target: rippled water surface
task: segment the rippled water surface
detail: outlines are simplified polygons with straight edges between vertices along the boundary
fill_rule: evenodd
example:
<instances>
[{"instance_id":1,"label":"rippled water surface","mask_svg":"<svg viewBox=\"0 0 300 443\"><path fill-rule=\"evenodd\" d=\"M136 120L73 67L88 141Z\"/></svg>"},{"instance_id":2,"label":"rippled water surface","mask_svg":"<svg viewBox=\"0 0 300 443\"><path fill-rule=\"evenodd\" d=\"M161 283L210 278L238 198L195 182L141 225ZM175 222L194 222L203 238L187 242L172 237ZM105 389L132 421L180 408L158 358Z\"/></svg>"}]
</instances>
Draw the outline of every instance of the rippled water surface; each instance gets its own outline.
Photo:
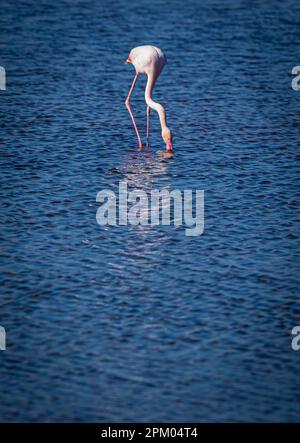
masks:
<instances>
[{"instance_id":1,"label":"rippled water surface","mask_svg":"<svg viewBox=\"0 0 300 443\"><path fill-rule=\"evenodd\" d=\"M151 0L73 1L1 1L0 63L7 71L7 91L1 91L1 226L2 261L0 322L7 332L7 350L0 353L0 421L300 421L299 369L300 354L291 350L291 328L300 323L299 292L299 93L291 89L291 69L300 62L299 40L300 4L296 1ZM100 227L96 221L96 193L104 188L115 190L122 179L132 188L204 189L205 193L205 235L186 238L183 227ZM161 47L167 53L168 63L157 83L154 98L166 105L169 124L174 133L175 158L166 160L157 152L163 148L157 114L151 113L151 145L148 152L138 153L134 131L124 103L135 71L123 63L132 47L148 43ZM131 104L145 140L146 112L144 94L145 78L140 77Z\"/></svg>"}]
</instances>

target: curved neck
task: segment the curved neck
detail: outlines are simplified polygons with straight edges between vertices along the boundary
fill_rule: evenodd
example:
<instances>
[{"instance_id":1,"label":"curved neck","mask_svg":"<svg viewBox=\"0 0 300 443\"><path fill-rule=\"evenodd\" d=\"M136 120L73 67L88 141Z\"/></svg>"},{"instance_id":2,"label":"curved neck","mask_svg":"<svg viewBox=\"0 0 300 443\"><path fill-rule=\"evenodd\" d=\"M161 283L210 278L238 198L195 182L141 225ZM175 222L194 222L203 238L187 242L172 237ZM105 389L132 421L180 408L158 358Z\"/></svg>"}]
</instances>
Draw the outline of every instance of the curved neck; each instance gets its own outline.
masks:
<instances>
[{"instance_id":1,"label":"curved neck","mask_svg":"<svg viewBox=\"0 0 300 443\"><path fill-rule=\"evenodd\" d=\"M159 103L153 101L152 98L152 93L157 76L151 73L152 74L148 74L147 82L145 92L145 99L148 106L153 109L156 110L159 116L161 126L162 130L167 127L165 111L163 106Z\"/></svg>"}]
</instances>

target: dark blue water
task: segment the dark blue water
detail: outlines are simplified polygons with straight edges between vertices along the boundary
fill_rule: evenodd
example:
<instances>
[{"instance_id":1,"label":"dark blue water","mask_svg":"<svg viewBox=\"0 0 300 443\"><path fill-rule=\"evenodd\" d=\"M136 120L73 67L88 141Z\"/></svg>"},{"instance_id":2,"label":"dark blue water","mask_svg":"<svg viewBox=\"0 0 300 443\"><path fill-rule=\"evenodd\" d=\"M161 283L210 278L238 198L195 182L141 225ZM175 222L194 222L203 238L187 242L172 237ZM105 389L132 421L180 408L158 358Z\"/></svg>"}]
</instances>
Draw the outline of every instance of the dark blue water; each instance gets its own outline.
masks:
<instances>
[{"instance_id":1,"label":"dark blue water","mask_svg":"<svg viewBox=\"0 0 300 443\"><path fill-rule=\"evenodd\" d=\"M299 109L300 93L291 89L291 69L300 62L299 40L300 4L296 0L272 1L171 0L54 1L5 1L1 2L1 24L0 63L7 71L7 91L1 91L1 285L0 324L6 328L7 350L0 353L0 421L290 421L300 421L300 354L291 349L291 328L300 323L299 278ZM105 188L115 190L122 179L132 188L204 189L205 193L205 235L186 238L183 227L99 227L95 217L99 205L95 200L97 192ZM138 153L136 137L124 102L134 75L133 67L122 64L133 46L150 43L163 48L169 61L156 86L154 98L166 105L169 124L174 133L175 158L166 160L156 152L163 149L157 115L151 113L151 146L148 153ZM143 96L145 78L139 78L131 105L145 141L146 107Z\"/></svg>"}]
</instances>

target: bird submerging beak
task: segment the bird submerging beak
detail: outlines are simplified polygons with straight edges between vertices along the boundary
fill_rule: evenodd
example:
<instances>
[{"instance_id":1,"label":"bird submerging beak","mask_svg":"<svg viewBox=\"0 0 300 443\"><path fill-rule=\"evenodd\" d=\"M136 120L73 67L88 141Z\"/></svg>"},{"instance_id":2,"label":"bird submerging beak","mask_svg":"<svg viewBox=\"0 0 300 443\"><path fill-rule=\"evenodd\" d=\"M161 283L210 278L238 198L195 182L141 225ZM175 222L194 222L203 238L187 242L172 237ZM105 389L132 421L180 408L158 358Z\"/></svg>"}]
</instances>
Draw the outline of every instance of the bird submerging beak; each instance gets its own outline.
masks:
<instances>
[{"instance_id":1,"label":"bird submerging beak","mask_svg":"<svg viewBox=\"0 0 300 443\"><path fill-rule=\"evenodd\" d=\"M167 127L165 127L162 131L162 137L164 141L166 144L166 150L169 152L173 150L172 143L172 135L170 129Z\"/></svg>"},{"instance_id":2,"label":"bird submerging beak","mask_svg":"<svg viewBox=\"0 0 300 443\"><path fill-rule=\"evenodd\" d=\"M172 143L171 140L168 140L166 144L166 150L168 151L172 151L173 149Z\"/></svg>"},{"instance_id":3,"label":"bird submerging beak","mask_svg":"<svg viewBox=\"0 0 300 443\"><path fill-rule=\"evenodd\" d=\"M166 122L166 115L164 107L159 103L152 101L152 92L156 81L166 63L166 58L161 49L150 45L146 45L133 48L124 64L133 64L136 71L135 76L128 95L126 99L125 104L131 117L138 140L139 144L139 150L142 150L142 144L138 129L130 106L130 100L137 78L139 74L146 74L148 78L145 91L145 99L147 106L147 139L146 145L148 148L149 142L150 114L150 109L154 109L158 114L161 126L162 133L162 137L166 145L166 150L169 154L173 151L172 140L172 134Z\"/></svg>"}]
</instances>

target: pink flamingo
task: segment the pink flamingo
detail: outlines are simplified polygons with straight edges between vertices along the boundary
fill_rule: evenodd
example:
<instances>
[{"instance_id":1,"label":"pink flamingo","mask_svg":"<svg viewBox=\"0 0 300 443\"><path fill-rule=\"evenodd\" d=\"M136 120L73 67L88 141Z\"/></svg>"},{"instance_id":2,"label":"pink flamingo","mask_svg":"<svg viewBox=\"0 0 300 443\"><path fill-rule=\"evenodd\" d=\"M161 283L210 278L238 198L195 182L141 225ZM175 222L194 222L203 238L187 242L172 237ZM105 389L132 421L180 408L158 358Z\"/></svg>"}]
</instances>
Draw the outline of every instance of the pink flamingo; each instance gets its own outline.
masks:
<instances>
[{"instance_id":1,"label":"pink flamingo","mask_svg":"<svg viewBox=\"0 0 300 443\"><path fill-rule=\"evenodd\" d=\"M136 72L135 76L125 103L131 117L139 143L139 149L142 150L142 144L138 129L130 107L130 98L134 88L137 78L139 74L146 74L148 78L145 90L145 99L147 106L147 136L146 140L147 142L146 146L148 147L149 139L150 113L150 108L156 110L159 116L163 139L166 144L166 151L172 151L172 134L166 122L166 116L164 108L161 104L153 101L151 96L156 81L166 63L166 58L162 50L156 47L149 45L144 45L132 49L130 52L125 64L132 63L135 68Z\"/></svg>"}]
</instances>

